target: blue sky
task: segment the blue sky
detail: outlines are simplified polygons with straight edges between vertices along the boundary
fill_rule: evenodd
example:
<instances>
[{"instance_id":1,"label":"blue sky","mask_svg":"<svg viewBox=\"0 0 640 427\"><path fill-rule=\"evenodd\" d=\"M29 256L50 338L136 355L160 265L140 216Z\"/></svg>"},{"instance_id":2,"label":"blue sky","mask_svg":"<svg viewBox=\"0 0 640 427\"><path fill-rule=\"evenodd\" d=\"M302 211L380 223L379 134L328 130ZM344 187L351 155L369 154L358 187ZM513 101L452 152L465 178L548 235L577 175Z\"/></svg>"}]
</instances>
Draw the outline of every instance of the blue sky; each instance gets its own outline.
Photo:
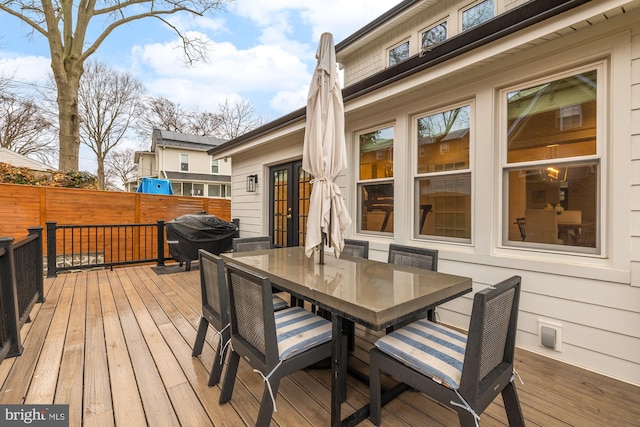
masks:
<instances>
[{"instance_id":1,"label":"blue sky","mask_svg":"<svg viewBox=\"0 0 640 427\"><path fill-rule=\"evenodd\" d=\"M186 107L213 111L224 98L246 98L252 102L258 115L266 121L275 119L305 105L308 88L315 63L314 55L321 32L332 32L336 43L397 4L399 0L237 0L221 11L203 18L176 16L170 18L171 22L183 31L199 33L208 39L210 48L208 61L186 69L179 57L179 43L175 33L155 19L141 20L115 31L93 57L114 67L127 71L144 83L151 95L164 96ZM0 12L0 74L11 75L24 90L44 84L50 71L48 47L43 37L35 35L28 37L29 28L6 13Z\"/></svg>"}]
</instances>

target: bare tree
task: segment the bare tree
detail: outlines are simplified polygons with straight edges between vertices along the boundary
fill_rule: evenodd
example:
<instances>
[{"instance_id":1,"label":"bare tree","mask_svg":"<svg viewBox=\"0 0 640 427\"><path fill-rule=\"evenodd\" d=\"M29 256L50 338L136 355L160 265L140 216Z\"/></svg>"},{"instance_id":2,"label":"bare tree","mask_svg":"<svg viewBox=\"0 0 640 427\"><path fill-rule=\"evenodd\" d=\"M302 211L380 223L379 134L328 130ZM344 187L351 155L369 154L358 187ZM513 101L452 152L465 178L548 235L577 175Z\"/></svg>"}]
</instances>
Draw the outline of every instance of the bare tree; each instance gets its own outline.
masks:
<instances>
[{"instance_id":1,"label":"bare tree","mask_svg":"<svg viewBox=\"0 0 640 427\"><path fill-rule=\"evenodd\" d=\"M232 139L262 124L262 120L254 116L254 108L250 101L244 99L234 102L227 100L219 104L216 113L198 109L187 110L179 104L163 97L148 99L146 103L146 113L140 117L138 133L145 140L154 128L202 136L214 136L225 139Z\"/></svg>"},{"instance_id":2,"label":"bare tree","mask_svg":"<svg viewBox=\"0 0 640 427\"><path fill-rule=\"evenodd\" d=\"M85 63L111 33L119 27L141 19L153 17L163 22L177 32L183 43L185 59L188 63L203 57L206 46L200 39L191 39L166 20L166 16L182 12L197 15L201 15L222 8L228 0L103 0L99 2L92 0L82 0L78 2L41 0L0 0L0 10L20 20L30 27L32 34L40 34L48 40L51 57L51 65L57 89L60 152L59 161L59 170L77 170L79 163L80 126L78 93Z\"/></svg>"},{"instance_id":3,"label":"bare tree","mask_svg":"<svg viewBox=\"0 0 640 427\"><path fill-rule=\"evenodd\" d=\"M254 116L254 108L251 102L243 98L238 101L232 103L226 98L224 102L219 104L217 113L220 119L221 124L215 136L225 139L233 139L261 125L263 120Z\"/></svg>"},{"instance_id":4,"label":"bare tree","mask_svg":"<svg viewBox=\"0 0 640 427\"><path fill-rule=\"evenodd\" d=\"M105 174L107 183L111 183L111 187L118 187L117 182L121 182L123 185L131 181L135 178L137 170L137 165L135 162L135 152L132 148L119 149L121 150L116 149L110 152L105 159Z\"/></svg>"},{"instance_id":5,"label":"bare tree","mask_svg":"<svg viewBox=\"0 0 640 427\"><path fill-rule=\"evenodd\" d=\"M6 148L26 156L36 157L43 162L49 164L56 153L56 147L50 131L53 126L45 117L39 106L32 100L22 98L9 90L9 83L4 84L0 78L0 87L5 87L0 93L0 147Z\"/></svg>"},{"instance_id":6,"label":"bare tree","mask_svg":"<svg viewBox=\"0 0 640 427\"><path fill-rule=\"evenodd\" d=\"M105 160L112 149L122 142L131 124L141 114L144 89L142 83L132 77L129 73L117 71L100 62L94 61L89 61L82 79L78 94L79 105L78 109L81 120L80 130L81 142L89 147L96 154L98 183L99 189L105 189Z\"/></svg>"}]
</instances>

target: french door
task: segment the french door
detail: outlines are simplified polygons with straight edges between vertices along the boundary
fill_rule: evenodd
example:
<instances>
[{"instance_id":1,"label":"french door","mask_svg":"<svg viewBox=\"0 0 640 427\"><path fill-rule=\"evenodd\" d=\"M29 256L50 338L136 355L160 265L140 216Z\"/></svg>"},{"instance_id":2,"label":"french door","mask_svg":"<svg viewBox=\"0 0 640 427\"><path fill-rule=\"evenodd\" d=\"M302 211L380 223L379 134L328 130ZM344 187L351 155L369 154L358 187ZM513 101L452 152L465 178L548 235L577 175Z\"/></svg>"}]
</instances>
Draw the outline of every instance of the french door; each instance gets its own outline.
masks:
<instances>
[{"instance_id":1,"label":"french door","mask_svg":"<svg viewBox=\"0 0 640 427\"><path fill-rule=\"evenodd\" d=\"M301 160L270 167L270 233L273 237L275 247L282 247L301 246L305 244L306 228L311 188L311 176L301 168Z\"/></svg>"}]
</instances>

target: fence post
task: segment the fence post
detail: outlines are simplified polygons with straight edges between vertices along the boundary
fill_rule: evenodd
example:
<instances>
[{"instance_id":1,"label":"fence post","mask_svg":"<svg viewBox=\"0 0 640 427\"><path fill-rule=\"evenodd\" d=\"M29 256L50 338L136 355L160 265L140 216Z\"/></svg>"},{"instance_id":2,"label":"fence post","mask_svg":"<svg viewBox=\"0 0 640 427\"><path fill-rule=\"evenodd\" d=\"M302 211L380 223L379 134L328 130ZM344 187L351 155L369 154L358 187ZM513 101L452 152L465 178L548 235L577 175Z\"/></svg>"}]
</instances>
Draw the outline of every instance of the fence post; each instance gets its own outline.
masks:
<instances>
[{"instance_id":1,"label":"fence post","mask_svg":"<svg viewBox=\"0 0 640 427\"><path fill-rule=\"evenodd\" d=\"M2 295L2 307L5 337L10 338L10 348L7 357L13 357L21 354L23 349L20 340L18 302L17 292L15 278L15 273L12 244L14 240L13 238L5 237L0 239L0 248L5 248L5 255L0 257L0 283Z\"/></svg>"},{"instance_id":2,"label":"fence post","mask_svg":"<svg viewBox=\"0 0 640 427\"><path fill-rule=\"evenodd\" d=\"M164 233L165 225L164 220L157 220L157 237L158 235L157 242L157 252L158 256L157 261L157 266L164 266L164 246L165 248Z\"/></svg>"},{"instance_id":3,"label":"fence post","mask_svg":"<svg viewBox=\"0 0 640 427\"><path fill-rule=\"evenodd\" d=\"M35 243L36 249L35 260L36 266L40 266L36 270L36 290L39 295L37 302L42 304L45 300L44 295L44 286L43 271L44 267L43 260L43 243L42 239L43 227L40 226L28 227L29 235L37 235Z\"/></svg>"},{"instance_id":4,"label":"fence post","mask_svg":"<svg viewBox=\"0 0 640 427\"><path fill-rule=\"evenodd\" d=\"M56 239L56 222L46 222L47 232L47 277L49 278L57 276L57 265L56 260L57 256Z\"/></svg>"}]
</instances>

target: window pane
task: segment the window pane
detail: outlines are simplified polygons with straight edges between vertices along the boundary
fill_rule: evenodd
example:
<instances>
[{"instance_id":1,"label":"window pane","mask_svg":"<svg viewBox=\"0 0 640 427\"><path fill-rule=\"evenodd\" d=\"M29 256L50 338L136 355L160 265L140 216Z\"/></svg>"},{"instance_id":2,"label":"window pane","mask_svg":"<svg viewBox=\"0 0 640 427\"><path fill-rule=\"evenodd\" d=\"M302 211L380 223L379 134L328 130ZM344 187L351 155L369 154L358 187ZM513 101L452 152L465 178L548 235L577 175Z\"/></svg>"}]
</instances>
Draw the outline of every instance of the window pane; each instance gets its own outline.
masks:
<instances>
[{"instance_id":1,"label":"window pane","mask_svg":"<svg viewBox=\"0 0 640 427\"><path fill-rule=\"evenodd\" d=\"M416 217L418 221L418 234L423 235L465 239L470 239L471 235L471 175L466 173L461 175L450 175L417 180L419 202L417 208Z\"/></svg>"},{"instance_id":2,"label":"window pane","mask_svg":"<svg viewBox=\"0 0 640 427\"><path fill-rule=\"evenodd\" d=\"M186 182L182 184L183 186L183 195L188 196L192 196L193 194L193 192L192 183L186 183Z\"/></svg>"},{"instance_id":3,"label":"window pane","mask_svg":"<svg viewBox=\"0 0 640 427\"><path fill-rule=\"evenodd\" d=\"M446 21L426 31L422 35L422 47L424 48L429 46L435 44L442 42L446 40L447 32L447 23Z\"/></svg>"},{"instance_id":4,"label":"window pane","mask_svg":"<svg viewBox=\"0 0 640 427\"><path fill-rule=\"evenodd\" d=\"M516 162L563 158L596 154L596 102L597 74L594 70L532 87L507 93L507 108L508 116L507 141L508 163Z\"/></svg>"},{"instance_id":5,"label":"window pane","mask_svg":"<svg viewBox=\"0 0 640 427\"><path fill-rule=\"evenodd\" d=\"M204 184L193 184L193 195L196 196L203 196L204 194Z\"/></svg>"},{"instance_id":6,"label":"window pane","mask_svg":"<svg viewBox=\"0 0 640 427\"><path fill-rule=\"evenodd\" d=\"M509 198L509 224L508 240L561 245L579 246L595 248L598 219L597 201L598 197L599 168L597 162L578 165L558 165L535 168L512 170L508 172Z\"/></svg>"},{"instance_id":7,"label":"window pane","mask_svg":"<svg viewBox=\"0 0 640 427\"><path fill-rule=\"evenodd\" d=\"M211 167L211 173L214 174L218 174L219 172L219 165L217 160L212 160Z\"/></svg>"},{"instance_id":8,"label":"window pane","mask_svg":"<svg viewBox=\"0 0 640 427\"><path fill-rule=\"evenodd\" d=\"M394 128L390 127L365 134L359 135L360 157L360 180L393 177L393 156Z\"/></svg>"},{"instance_id":9,"label":"window pane","mask_svg":"<svg viewBox=\"0 0 640 427\"><path fill-rule=\"evenodd\" d=\"M211 197L221 197L220 189L220 185L218 184L209 184L208 187L208 196Z\"/></svg>"},{"instance_id":10,"label":"window pane","mask_svg":"<svg viewBox=\"0 0 640 427\"><path fill-rule=\"evenodd\" d=\"M462 12L462 31L465 31L482 23L490 19L494 16L494 4L493 0L486 0Z\"/></svg>"},{"instance_id":11,"label":"window pane","mask_svg":"<svg viewBox=\"0 0 640 427\"><path fill-rule=\"evenodd\" d=\"M180 157L180 165L181 171L187 171L189 170L189 166L188 161L189 163L189 159L188 155L184 154L181 154Z\"/></svg>"},{"instance_id":12,"label":"window pane","mask_svg":"<svg viewBox=\"0 0 640 427\"><path fill-rule=\"evenodd\" d=\"M382 184L366 184L360 185L360 190L362 207L361 212L360 229L363 231L371 231L393 233L394 189L393 183L384 183Z\"/></svg>"},{"instance_id":13,"label":"window pane","mask_svg":"<svg viewBox=\"0 0 640 427\"><path fill-rule=\"evenodd\" d=\"M394 48L389 50L389 66L392 66L400 62L401 62L409 57L409 41L408 41Z\"/></svg>"},{"instance_id":14,"label":"window pane","mask_svg":"<svg viewBox=\"0 0 640 427\"><path fill-rule=\"evenodd\" d=\"M430 173L450 170L469 169L469 137L470 105L454 109L417 119L418 144L417 169L419 173Z\"/></svg>"}]
</instances>

